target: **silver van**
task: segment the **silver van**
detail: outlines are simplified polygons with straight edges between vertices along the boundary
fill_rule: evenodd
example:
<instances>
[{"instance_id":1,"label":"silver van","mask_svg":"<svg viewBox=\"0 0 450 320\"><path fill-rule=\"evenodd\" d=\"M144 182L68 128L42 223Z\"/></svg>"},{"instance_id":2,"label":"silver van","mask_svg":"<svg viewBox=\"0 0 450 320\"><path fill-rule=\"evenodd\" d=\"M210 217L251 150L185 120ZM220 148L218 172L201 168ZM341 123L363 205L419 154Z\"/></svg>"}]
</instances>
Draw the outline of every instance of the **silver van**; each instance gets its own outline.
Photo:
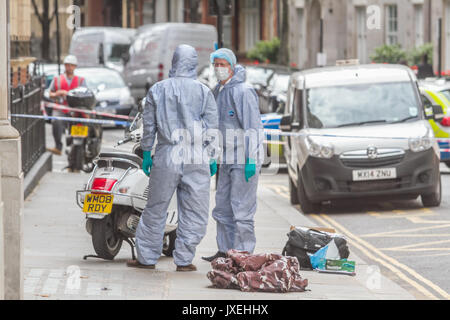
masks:
<instances>
[{"instance_id":1,"label":"silver van","mask_svg":"<svg viewBox=\"0 0 450 320\"><path fill-rule=\"evenodd\" d=\"M136 33L136 29L131 29L111 27L85 27L76 31L72 37L69 52L78 58L79 67L97 67L104 66L115 70L119 72L123 72L123 60L128 51Z\"/></svg>"},{"instance_id":2,"label":"silver van","mask_svg":"<svg viewBox=\"0 0 450 320\"><path fill-rule=\"evenodd\" d=\"M127 83L131 88L132 94L136 99L140 99L146 96L148 89L157 82L167 78L171 67L173 54L177 46L181 44L185 44L193 46L197 50L199 57L199 72L205 67L210 65L210 55L214 50L214 46L217 41L217 31L215 27L211 25L184 23L161 23L143 26L138 29L136 37L129 51L129 54L124 71L124 76Z\"/></svg>"},{"instance_id":3,"label":"silver van","mask_svg":"<svg viewBox=\"0 0 450 320\"><path fill-rule=\"evenodd\" d=\"M339 199L364 198L372 197L386 199L398 198L416 199L420 196L425 207L439 206L441 202L440 153L433 131L427 119L444 117L442 107L434 106L432 110L424 110L420 96L416 77L409 68L397 65L365 65L329 67L302 71L291 75L285 114L281 120L280 129L288 135L284 151L288 166L291 204L300 204L302 212L309 213L318 212L323 202Z\"/></svg>"}]
</instances>

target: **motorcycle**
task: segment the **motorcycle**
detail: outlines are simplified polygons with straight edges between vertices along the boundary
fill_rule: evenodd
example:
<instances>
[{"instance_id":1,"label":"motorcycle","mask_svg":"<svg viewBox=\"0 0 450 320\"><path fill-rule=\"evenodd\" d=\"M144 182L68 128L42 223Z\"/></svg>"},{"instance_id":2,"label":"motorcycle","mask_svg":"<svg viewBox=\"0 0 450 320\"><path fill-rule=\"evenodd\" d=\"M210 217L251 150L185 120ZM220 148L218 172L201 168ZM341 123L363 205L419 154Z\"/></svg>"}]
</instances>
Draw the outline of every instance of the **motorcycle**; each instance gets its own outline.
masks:
<instances>
[{"instance_id":1,"label":"motorcycle","mask_svg":"<svg viewBox=\"0 0 450 320\"><path fill-rule=\"evenodd\" d=\"M100 154L103 132L103 127L99 124L89 124L77 122L69 122L68 128L69 132L66 136L66 140L68 159L68 168L70 172L78 172L80 171L91 172L94 166L92 162ZM95 94L90 90L86 88L78 88L70 91L67 95L67 100L69 107L79 109L93 110L96 104ZM88 114L78 111L70 111L70 117L88 119L95 119L95 115Z\"/></svg>"},{"instance_id":2,"label":"motorcycle","mask_svg":"<svg viewBox=\"0 0 450 320\"><path fill-rule=\"evenodd\" d=\"M124 241L131 245L132 258L135 259L135 237L140 218L149 197L149 177L142 171L143 152L140 146L140 141L143 133L142 124L142 112L138 112L131 126L126 130L125 139L118 142L117 146L131 142L135 143L132 153L101 153L94 161L94 169L84 189L77 192L77 203L86 215L86 230L91 236L94 249L97 255L89 255L84 257L85 260L90 257L113 260L119 252ZM172 257L175 245L178 218L176 210L169 210L164 234L163 251L164 256ZM169 208L175 208L172 202Z\"/></svg>"}]
</instances>

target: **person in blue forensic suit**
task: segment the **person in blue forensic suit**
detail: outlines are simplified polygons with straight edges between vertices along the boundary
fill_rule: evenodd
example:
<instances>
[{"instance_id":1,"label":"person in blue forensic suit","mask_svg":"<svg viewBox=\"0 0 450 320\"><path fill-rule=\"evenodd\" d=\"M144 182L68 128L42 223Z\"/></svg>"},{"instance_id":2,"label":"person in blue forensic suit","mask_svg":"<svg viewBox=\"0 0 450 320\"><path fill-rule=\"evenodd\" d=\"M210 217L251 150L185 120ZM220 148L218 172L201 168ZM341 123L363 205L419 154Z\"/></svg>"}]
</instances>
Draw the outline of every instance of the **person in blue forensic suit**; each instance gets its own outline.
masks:
<instances>
[{"instance_id":1,"label":"person in blue forensic suit","mask_svg":"<svg viewBox=\"0 0 450 320\"><path fill-rule=\"evenodd\" d=\"M137 260L131 260L126 263L130 267L153 269L162 253L164 232L169 204L175 191L177 192L178 212L178 228L173 256L178 271L196 271L196 267L192 264L197 246L203 238L206 232L209 212L210 186L211 175L216 171L216 161L209 161L216 149L207 148L212 138L207 132L218 128L218 111L214 97L209 88L197 81L198 54L192 46L182 45L177 47L173 57L172 67L168 79L155 84L148 92L143 116L144 130L141 146L144 152L143 170L150 177L148 202L143 212L136 234ZM157 135L158 144L152 161L151 152Z\"/></svg>"},{"instance_id":2,"label":"person in blue forensic suit","mask_svg":"<svg viewBox=\"0 0 450 320\"><path fill-rule=\"evenodd\" d=\"M213 212L213 217L217 223L217 239L218 251L214 256L201 258L210 262L219 257L225 257L228 250L233 249L253 253L256 243L254 227L254 218L257 207L257 187L263 156L264 158L263 143L264 136L257 94L254 89L245 83L246 77L246 71L242 66L236 65L237 61L236 57L230 49L219 49L211 55L211 62L214 66L216 77L220 81L214 92L219 111L219 128L223 138L223 149L222 160L219 170L219 177L216 196L216 206Z\"/></svg>"}]
</instances>

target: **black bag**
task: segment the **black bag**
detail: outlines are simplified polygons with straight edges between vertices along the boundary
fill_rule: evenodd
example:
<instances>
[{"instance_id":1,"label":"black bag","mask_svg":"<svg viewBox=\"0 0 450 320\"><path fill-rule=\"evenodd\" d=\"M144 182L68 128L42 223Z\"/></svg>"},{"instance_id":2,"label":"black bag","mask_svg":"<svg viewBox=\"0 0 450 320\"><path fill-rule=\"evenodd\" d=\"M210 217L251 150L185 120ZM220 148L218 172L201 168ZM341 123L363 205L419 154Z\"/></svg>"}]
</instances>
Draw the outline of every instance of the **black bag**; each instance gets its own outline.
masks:
<instances>
[{"instance_id":1,"label":"black bag","mask_svg":"<svg viewBox=\"0 0 450 320\"><path fill-rule=\"evenodd\" d=\"M311 270L313 269L310 261L310 258L305 249L301 248L299 248L293 245L288 241L288 242L284 248L282 254L284 256L295 257L297 258L300 265L300 269L303 270Z\"/></svg>"},{"instance_id":2,"label":"black bag","mask_svg":"<svg viewBox=\"0 0 450 320\"><path fill-rule=\"evenodd\" d=\"M291 230L288 234L289 238L283 250L282 255L287 256L297 257L301 270L313 270L308 253L313 254L328 244L334 239L339 250L342 259L346 259L349 255L349 251L346 240L340 237L332 237L326 233L311 229L296 229Z\"/></svg>"}]
</instances>

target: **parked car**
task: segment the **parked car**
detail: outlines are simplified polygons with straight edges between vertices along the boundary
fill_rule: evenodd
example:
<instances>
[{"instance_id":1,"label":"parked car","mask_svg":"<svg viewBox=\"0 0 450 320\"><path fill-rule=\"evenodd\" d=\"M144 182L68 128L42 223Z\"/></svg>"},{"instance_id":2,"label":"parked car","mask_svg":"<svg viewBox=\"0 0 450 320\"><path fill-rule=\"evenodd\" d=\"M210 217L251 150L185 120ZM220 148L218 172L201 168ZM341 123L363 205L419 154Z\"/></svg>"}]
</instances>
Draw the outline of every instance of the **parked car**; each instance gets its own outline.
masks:
<instances>
[{"instance_id":1,"label":"parked car","mask_svg":"<svg viewBox=\"0 0 450 320\"><path fill-rule=\"evenodd\" d=\"M444 115L444 118L440 121L436 121L433 119L429 120L431 126L437 139L440 149L440 156L441 162L445 163L450 168L450 103L450 83L438 81L436 82L420 82L420 90L425 110L432 109L434 105L442 107Z\"/></svg>"},{"instance_id":2,"label":"parked car","mask_svg":"<svg viewBox=\"0 0 450 320\"><path fill-rule=\"evenodd\" d=\"M279 65L266 64L264 65L246 65L247 75L247 81L256 91L259 97L260 110L262 114L276 112L278 108L282 106L285 102L287 90L288 88L289 78L292 73L299 70Z\"/></svg>"},{"instance_id":3,"label":"parked car","mask_svg":"<svg viewBox=\"0 0 450 320\"><path fill-rule=\"evenodd\" d=\"M284 113L284 110L287 98L287 93L289 85L290 75L291 77L292 72L288 71L275 71L273 75L269 78L267 87L266 92L268 93L259 98L265 99L266 108L272 112L280 114Z\"/></svg>"},{"instance_id":4,"label":"parked car","mask_svg":"<svg viewBox=\"0 0 450 320\"><path fill-rule=\"evenodd\" d=\"M86 83L89 88L95 92L97 103L95 109L97 111L121 115L129 115L136 106L135 100L131 95L130 91L119 72L108 68L79 68L75 70L75 74L83 77L86 79ZM98 117L101 119L105 119L105 117ZM113 119L106 117L106 119Z\"/></svg>"},{"instance_id":5,"label":"parked car","mask_svg":"<svg viewBox=\"0 0 450 320\"><path fill-rule=\"evenodd\" d=\"M171 67L173 54L177 46L183 44L187 44L196 48L199 56L199 65L198 70L210 65L210 55L214 50L214 45L217 41L217 30L213 25L182 23L163 23L143 26L138 29L137 35L129 51L124 72L125 79L131 88L132 94L136 99L140 99L144 97L151 86L157 82L167 78Z\"/></svg>"},{"instance_id":6,"label":"parked car","mask_svg":"<svg viewBox=\"0 0 450 320\"><path fill-rule=\"evenodd\" d=\"M303 212L311 213L320 211L322 202L343 199L378 197L385 199L394 198L416 199L420 196L425 207L439 206L441 202L440 151L427 118L438 120L443 111L441 106L433 106L432 115L425 115L415 74L405 66L372 64L372 65L328 67L308 70L296 73L291 77L286 110L280 125L281 130L299 135L288 137L284 150L288 167L291 204L299 204Z\"/></svg>"},{"instance_id":7,"label":"parked car","mask_svg":"<svg viewBox=\"0 0 450 320\"><path fill-rule=\"evenodd\" d=\"M72 37L69 53L76 56L79 63L79 67L107 67L123 73L123 60L129 50L131 44L136 33L136 29L132 29L109 27L86 27L76 31Z\"/></svg>"},{"instance_id":8,"label":"parked car","mask_svg":"<svg viewBox=\"0 0 450 320\"><path fill-rule=\"evenodd\" d=\"M208 87L212 90L217 86L218 82L214 72L214 67L211 65L207 66L204 66L200 71L198 75L198 80Z\"/></svg>"}]
</instances>

